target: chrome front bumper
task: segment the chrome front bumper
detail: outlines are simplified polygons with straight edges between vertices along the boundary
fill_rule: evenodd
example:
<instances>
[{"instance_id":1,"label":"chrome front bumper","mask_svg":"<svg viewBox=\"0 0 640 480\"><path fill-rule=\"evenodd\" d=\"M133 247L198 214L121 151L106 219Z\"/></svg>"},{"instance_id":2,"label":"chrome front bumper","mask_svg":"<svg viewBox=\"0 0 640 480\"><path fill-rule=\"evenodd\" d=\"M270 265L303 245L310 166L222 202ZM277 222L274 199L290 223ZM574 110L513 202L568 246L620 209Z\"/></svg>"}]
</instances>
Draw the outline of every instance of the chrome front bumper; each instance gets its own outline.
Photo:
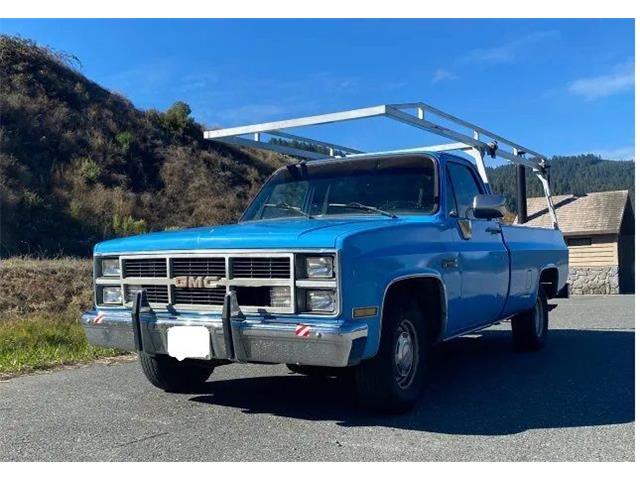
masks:
<instances>
[{"instance_id":1,"label":"chrome front bumper","mask_svg":"<svg viewBox=\"0 0 640 480\"><path fill-rule=\"evenodd\" d=\"M356 364L360 361L367 337L368 329L367 324L353 321L327 324L304 323L312 328L310 334L304 338L295 335L296 324L275 319L263 320L248 319L243 321L231 320L236 362L294 363L309 365L340 367ZM179 315L159 314L152 311L140 315L140 326L143 333L145 352L152 354L167 354L167 330L173 326L197 325L204 326L209 330L213 356L217 359L227 359L221 315ZM131 311L126 309L119 310L95 310L84 313L81 319L88 341L93 345L136 351Z\"/></svg>"}]
</instances>

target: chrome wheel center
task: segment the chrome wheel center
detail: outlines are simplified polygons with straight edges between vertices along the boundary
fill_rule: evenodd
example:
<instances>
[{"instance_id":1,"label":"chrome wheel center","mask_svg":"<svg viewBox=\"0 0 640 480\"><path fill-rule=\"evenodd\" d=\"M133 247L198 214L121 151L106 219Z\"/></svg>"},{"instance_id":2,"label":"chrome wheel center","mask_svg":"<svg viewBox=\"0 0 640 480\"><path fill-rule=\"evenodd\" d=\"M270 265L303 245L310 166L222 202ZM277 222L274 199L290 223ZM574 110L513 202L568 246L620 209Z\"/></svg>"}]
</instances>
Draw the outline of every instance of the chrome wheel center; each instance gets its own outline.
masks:
<instances>
[{"instance_id":1,"label":"chrome wheel center","mask_svg":"<svg viewBox=\"0 0 640 480\"><path fill-rule=\"evenodd\" d=\"M410 386L414 378L418 357L417 345L416 341L417 335L412 323L406 320L399 325L395 349L394 361L395 365L395 376L397 384L404 389Z\"/></svg>"},{"instance_id":2,"label":"chrome wheel center","mask_svg":"<svg viewBox=\"0 0 640 480\"><path fill-rule=\"evenodd\" d=\"M396 346L396 365L398 370L401 375L407 375L413 364L413 345L412 340L408 332L402 332L398 338Z\"/></svg>"}]
</instances>

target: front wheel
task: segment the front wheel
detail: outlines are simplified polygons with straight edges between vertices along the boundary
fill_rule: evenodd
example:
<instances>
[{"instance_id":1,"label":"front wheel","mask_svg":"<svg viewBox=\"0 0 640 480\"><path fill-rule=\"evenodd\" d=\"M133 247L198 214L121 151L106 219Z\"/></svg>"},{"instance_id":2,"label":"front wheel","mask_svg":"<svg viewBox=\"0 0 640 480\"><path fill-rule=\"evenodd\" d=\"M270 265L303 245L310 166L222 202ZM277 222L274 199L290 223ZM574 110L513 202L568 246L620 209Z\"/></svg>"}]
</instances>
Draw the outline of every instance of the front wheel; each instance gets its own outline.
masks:
<instances>
[{"instance_id":1,"label":"front wheel","mask_svg":"<svg viewBox=\"0 0 640 480\"><path fill-rule=\"evenodd\" d=\"M544 346L548 332L548 312L547 299L543 288L539 288L535 305L531 310L516 315L511 321L514 346L517 350L524 351L535 351L539 350Z\"/></svg>"},{"instance_id":2,"label":"front wheel","mask_svg":"<svg viewBox=\"0 0 640 480\"><path fill-rule=\"evenodd\" d=\"M384 314L379 351L375 357L358 365L354 371L359 402L370 409L392 413L401 413L413 408L421 396L424 387L430 346L425 322L415 301L411 298L396 297Z\"/></svg>"},{"instance_id":3,"label":"front wheel","mask_svg":"<svg viewBox=\"0 0 640 480\"><path fill-rule=\"evenodd\" d=\"M187 392L196 390L203 385L213 372L215 366L193 362L186 360L181 362L174 358L166 355L160 355L152 356L143 352L139 352L139 359L143 372L148 380L155 386L166 391L173 392Z\"/></svg>"}]
</instances>

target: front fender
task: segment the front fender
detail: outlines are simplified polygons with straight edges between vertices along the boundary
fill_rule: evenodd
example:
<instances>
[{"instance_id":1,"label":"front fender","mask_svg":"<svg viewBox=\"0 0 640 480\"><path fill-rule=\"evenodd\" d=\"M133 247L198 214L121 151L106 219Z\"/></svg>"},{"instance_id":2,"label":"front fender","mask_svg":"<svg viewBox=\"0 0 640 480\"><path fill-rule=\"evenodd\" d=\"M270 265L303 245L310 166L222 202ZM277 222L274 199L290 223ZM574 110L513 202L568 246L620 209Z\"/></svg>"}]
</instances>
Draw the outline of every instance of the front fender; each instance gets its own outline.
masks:
<instances>
[{"instance_id":1,"label":"front fender","mask_svg":"<svg viewBox=\"0 0 640 480\"><path fill-rule=\"evenodd\" d=\"M396 283L407 280L421 278L431 278L436 280L440 285L441 303L443 306L442 315L440 319L441 327L440 331L444 334L447 330L447 312L448 298L445 284L439 271L431 268L424 268L420 269L407 269L396 271L386 276L369 290L364 290L362 294L358 294L351 289L351 295L347 295L354 305L347 311L352 312L354 308L366 306L376 306L378 314L366 319L369 333L366 344L364 349L363 358L370 358L376 355L378 351L380 343L385 302L390 289Z\"/></svg>"},{"instance_id":2,"label":"front fender","mask_svg":"<svg viewBox=\"0 0 640 480\"><path fill-rule=\"evenodd\" d=\"M341 256L343 315L353 317L353 308L376 307L376 314L361 320L366 320L369 333L362 358L371 358L378 352L385 298L391 286L401 280L421 277L436 278L442 287L443 297L442 302L446 309L447 301L446 289L441 270L443 260L452 254L447 249L446 233L431 225L419 224L400 228L393 232L389 231L358 235L343 244ZM446 314L445 310L443 331L446 331Z\"/></svg>"}]
</instances>

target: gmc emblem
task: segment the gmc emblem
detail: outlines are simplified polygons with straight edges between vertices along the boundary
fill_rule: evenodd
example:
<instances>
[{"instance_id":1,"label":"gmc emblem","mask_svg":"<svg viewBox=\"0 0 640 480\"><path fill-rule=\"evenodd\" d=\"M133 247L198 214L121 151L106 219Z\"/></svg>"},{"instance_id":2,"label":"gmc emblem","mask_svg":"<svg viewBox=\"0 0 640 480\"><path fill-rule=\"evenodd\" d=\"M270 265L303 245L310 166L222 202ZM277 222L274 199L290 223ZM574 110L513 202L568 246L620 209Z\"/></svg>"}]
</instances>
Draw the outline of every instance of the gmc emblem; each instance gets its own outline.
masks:
<instances>
[{"instance_id":1,"label":"gmc emblem","mask_svg":"<svg viewBox=\"0 0 640 480\"><path fill-rule=\"evenodd\" d=\"M213 276L179 276L174 279L175 286L181 288L215 288L219 286L218 283L221 277Z\"/></svg>"}]
</instances>

